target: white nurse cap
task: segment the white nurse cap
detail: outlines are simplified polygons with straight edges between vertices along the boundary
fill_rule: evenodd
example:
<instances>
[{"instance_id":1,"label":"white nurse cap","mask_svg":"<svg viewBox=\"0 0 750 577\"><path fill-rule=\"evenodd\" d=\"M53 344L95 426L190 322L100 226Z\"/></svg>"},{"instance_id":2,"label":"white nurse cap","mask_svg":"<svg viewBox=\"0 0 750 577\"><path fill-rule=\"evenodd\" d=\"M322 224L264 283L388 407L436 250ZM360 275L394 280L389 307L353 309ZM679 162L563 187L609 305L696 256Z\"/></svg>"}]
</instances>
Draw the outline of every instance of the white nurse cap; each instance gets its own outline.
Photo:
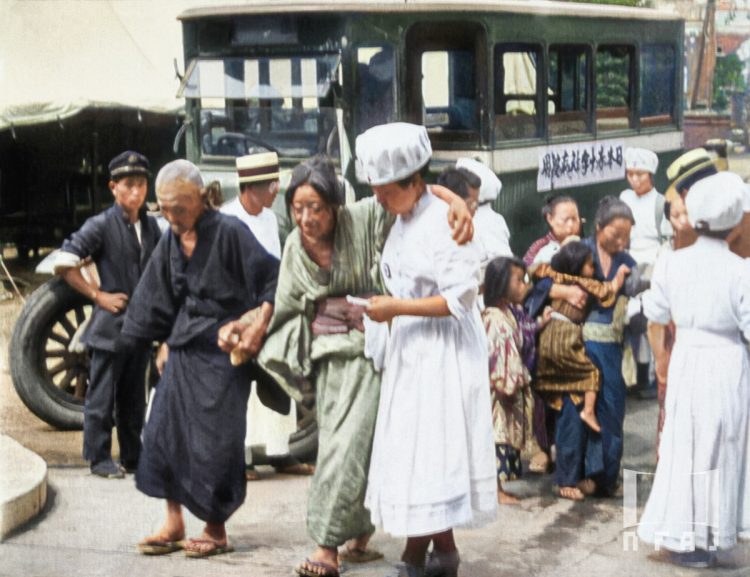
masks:
<instances>
[{"instance_id":1,"label":"white nurse cap","mask_svg":"<svg viewBox=\"0 0 750 577\"><path fill-rule=\"evenodd\" d=\"M399 122L372 127L356 138L357 173L358 180L376 186L397 182L417 172L429 162L432 154L432 149L425 126Z\"/></svg>"},{"instance_id":2,"label":"white nurse cap","mask_svg":"<svg viewBox=\"0 0 750 577\"><path fill-rule=\"evenodd\" d=\"M745 189L745 184L737 174L725 171L703 178L692 185L686 197L685 202L690 224L697 230L723 231L730 230L741 221L743 212L743 196Z\"/></svg>"},{"instance_id":3,"label":"white nurse cap","mask_svg":"<svg viewBox=\"0 0 750 577\"><path fill-rule=\"evenodd\" d=\"M625 149L624 158L626 170L640 170L655 174L658 167L658 158L656 154L648 149L631 147Z\"/></svg>"},{"instance_id":4,"label":"white nurse cap","mask_svg":"<svg viewBox=\"0 0 750 577\"><path fill-rule=\"evenodd\" d=\"M502 190L502 184L500 180L492 170L484 164L471 158L465 157L457 159L456 168L463 168L473 173L481 179L481 184L478 201L482 203L494 201Z\"/></svg>"}]
</instances>

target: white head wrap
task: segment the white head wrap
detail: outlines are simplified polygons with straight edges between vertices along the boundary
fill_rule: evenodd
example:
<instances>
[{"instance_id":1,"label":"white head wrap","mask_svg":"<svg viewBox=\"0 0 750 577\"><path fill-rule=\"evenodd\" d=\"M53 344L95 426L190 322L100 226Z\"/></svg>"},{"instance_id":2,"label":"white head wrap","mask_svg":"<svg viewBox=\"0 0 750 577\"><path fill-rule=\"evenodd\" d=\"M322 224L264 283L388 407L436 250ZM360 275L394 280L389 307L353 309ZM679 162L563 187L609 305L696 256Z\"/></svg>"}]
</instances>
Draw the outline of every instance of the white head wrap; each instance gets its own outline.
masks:
<instances>
[{"instance_id":1,"label":"white head wrap","mask_svg":"<svg viewBox=\"0 0 750 577\"><path fill-rule=\"evenodd\" d=\"M624 157L626 170L640 170L655 174L658 167L658 156L653 152L643 148L631 148L625 148Z\"/></svg>"},{"instance_id":2,"label":"white head wrap","mask_svg":"<svg viewBox=\"0 0 750 577\"><path fill-rule=\"evenodd\" d=\"M471 158L463 157L457 160L456 165L457 168L463 168L473 173L481 179L481 186L478 200L480 204L485 202L494 201L502 190L502 184L500 180L492 170L484 164Z\"/></svg>"},{"instance_id":3,"label":"white head wrap","mask_svg":"<svg viewBox=\"0 0 750 577\"><path fill-rule=\"evenodd\" d=\"M357 161L356 168L358 180L376 186L397 182L417 172L429 162L433 151L425 127L407 123L391 123L370 128L356 138L356 151Z\"/></svg>"},{"instance_id":4,"label":"white head wrap","mask_svg":"<svg viewBox=\"0 0 750 577\"><path fill-rule=\"evenodd\" d=\"M689 223L697 230L725 231L731 229L739 223L742 218L743 209L742 204L745 184L737 174L725 171L703 178L692 185L685 200Z\"/></svg>"}]
</instances>

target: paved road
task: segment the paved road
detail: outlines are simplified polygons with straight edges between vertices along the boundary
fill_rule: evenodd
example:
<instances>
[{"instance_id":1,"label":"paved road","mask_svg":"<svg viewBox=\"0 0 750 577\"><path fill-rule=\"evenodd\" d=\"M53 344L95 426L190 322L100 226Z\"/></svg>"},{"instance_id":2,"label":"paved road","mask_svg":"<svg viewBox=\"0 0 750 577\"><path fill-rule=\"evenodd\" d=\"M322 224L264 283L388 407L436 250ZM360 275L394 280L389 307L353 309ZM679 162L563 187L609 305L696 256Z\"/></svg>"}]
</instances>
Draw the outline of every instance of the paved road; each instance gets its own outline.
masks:
<instances>
[{"instance_id":1,"label":"paved road","mask_svg":"<svg viewBox=\"0 0 750 577\"><path fill-rule=\"evenodd\" d=\"M67 436L64 446L74 446L77 455L80 435L56 432L42 426L23 438L49 447L41 452L52 463L49 472L50 499L42 515L0 545L0 576L56 577L62 575L122 577L145 576L290 576L292 567L311 550L304 528L305 499L309 479L275 475L267 468L263 480L249 484L247 501L227 525L236 552L209 560L190 560L178 554L163 558L147 558L135 553L135 542L161 525L164 504L138 494L131 477L113 482L91 476L84 466L62 464L74 455L56 446L56 439ZM499 575L534 575L554 577L593 575L599 577L696 575L702 572L681 570L655 559L642 545L638 551L624 550L623 512L620 499L592 499L580 504L555 498L550 477L534 476L525 481L508 484L510 489L526 497L520 506L502 508L495 523L479 530L461 530L456 533L463 560L460 574L464 577L495 577ZM653 437L656 414L654 402L629 401L626 423L626 469L649 471L653 460ZM372 544L387 555L384 561L359 567L349 567L344 574L353 577L392 577L402 541L377 533ZM730 567L710 572L710 576L747 575L750 564L750 546L741 546L727 562ZM195 535L202 529L199 520L188 516L188 534ZM3 408L9 398L8 379L3 374ZM20 415L20 422L33 422L33 417Z\"/></svg>"}]
</instances>

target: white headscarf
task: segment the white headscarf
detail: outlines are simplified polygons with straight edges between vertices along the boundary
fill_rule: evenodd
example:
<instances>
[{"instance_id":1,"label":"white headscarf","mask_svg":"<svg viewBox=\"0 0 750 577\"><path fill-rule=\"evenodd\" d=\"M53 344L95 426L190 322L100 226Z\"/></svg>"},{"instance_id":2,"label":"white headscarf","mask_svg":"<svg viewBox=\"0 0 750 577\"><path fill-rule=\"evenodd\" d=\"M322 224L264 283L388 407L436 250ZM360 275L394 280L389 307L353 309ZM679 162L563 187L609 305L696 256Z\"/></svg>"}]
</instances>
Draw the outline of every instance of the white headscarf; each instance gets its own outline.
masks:
<instances>
[{"instance_id":1,"label":"white headscarf","mask_svg":"<svg viewBox=\"0 0 750 577\"><path fill-rule=\"evenodd\" d=\"M430 161L432 150L427 132L424 126L399 122L372 127L356 138L356 150L357 162L356 167L358 180L375 186L397 182L417 172Z\"/></svg>"}]
</instances>

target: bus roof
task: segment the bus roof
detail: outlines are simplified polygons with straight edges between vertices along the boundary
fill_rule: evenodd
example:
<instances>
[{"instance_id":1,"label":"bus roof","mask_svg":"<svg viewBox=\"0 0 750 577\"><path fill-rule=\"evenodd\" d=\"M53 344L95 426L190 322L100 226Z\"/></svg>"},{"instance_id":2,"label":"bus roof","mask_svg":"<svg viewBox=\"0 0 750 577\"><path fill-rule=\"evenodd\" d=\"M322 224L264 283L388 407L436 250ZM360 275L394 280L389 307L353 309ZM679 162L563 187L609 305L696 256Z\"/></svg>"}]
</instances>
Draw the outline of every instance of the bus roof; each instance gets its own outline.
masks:
<instances>
[{"instance_id":1,"label":"bus roof","mask_svg":"<svg viewBox=\"0 0 750 577\"><path fill-rule=\"evenodd\" d=\"M179 20L190 20L212 17L265 14L316 13L392 13L396 12L411 13L429 13L437 10L447 12L467 12L482 13L505 12L524 14L536 14L546 16L570 16L654 20L682 20L678 14L647 8L637 8L621 6L547 0L354 0L310 0L303 2L296 0L260 0L250 3L190 9L179 15Z\"/></svg>"}]
</instances>

